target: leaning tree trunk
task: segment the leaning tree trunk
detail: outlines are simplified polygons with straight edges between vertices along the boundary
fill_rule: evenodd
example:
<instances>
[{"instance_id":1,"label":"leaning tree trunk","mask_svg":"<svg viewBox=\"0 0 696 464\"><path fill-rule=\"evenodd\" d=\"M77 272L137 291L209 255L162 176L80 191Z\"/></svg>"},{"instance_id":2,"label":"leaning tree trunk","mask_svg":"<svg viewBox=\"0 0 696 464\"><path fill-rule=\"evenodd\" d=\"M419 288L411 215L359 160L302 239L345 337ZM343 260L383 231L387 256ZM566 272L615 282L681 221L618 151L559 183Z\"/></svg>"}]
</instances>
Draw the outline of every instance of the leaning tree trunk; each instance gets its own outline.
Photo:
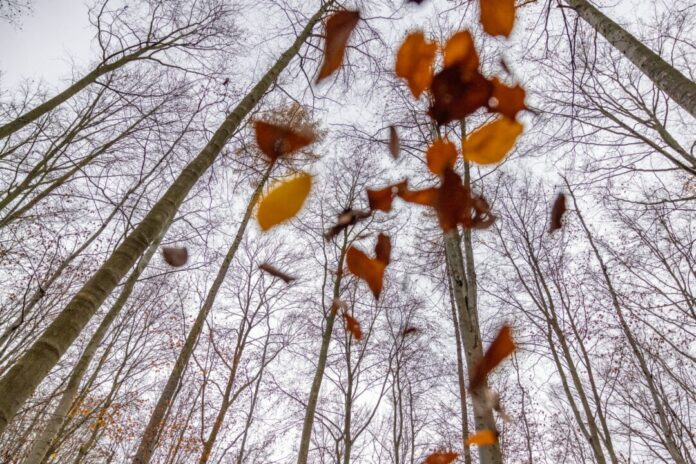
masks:
<instances>
[{"instance_id":1,"label":"leaning tree trunk","mask_svg":"<svg viewBox=\"0 0 696 464\"><path fill-rule=\"evenodd\" d=\"M335 282L333 287L332 304L325 321L326 325L323 334L317 366L311 387L304 418L299 450L297 464L307 464L312 432L320 390L326 366L329 347L332 335L334 325L338 310L337 300L340 295L340 286L343 274L343 268L347 245L347 235L344 231L344 238L340 253L337 269L338 270Z\"/></svg>"},{"instance_id":2,"label":"leaning tree trunk","mask_svg":"<svg viewBox=\"0 0 696 464\"><path fill-rule=\"evenodd\" d=\"M133 464L148 464L155 450L158 437L164 424L164 417L175 398L175 394L192 355L209 313L215 301L243 237L254 207L272 170L273 165L270 164L249 201L242 220L239 226L235 237L227 252L194 322L189 331L188 335L169 376L166 384L151 415L147 426L142 435L138 449L133 459Z\"/></svg>"},{"instance_id":3,"label":"leaning tree trunk","mask_svg":"<svg viewBox=\"0 0 696 464\"><path fill-rule=\"evenodd\" d=\"M586 0L564 0L566 4L576 11L578 15L597 31L613 46L618 50L645 74L655 85L694 117L696 117L696 83L689 79L632 35L597 9Z\"/></svg>"},{"instance_id":4,"label":"leaning tree trunk","mask_svg":"<svg viewBox=\"0 0 696 464\"><path fill-rule=\"evenodd\" d=\"M9 422L77 337L101 304L133 265L137 259L162 231L165 225L173 217L191 189L217 158L223 147L249 113L259 101L298 52L333 1L327 1L311 18L298 37L227 117L198 155L187 165L164 195L153 207L141 222L73 298L33 345L0 380L0 435L4 431Z\"/></svg>"},{"instance_id":5,"label":"leaning tree trunk","mask_svg":"<svg viewBox=\"0 0 696 464\"><path fill-rule=\"evenodd\" d=\"M67 419L69 411L78 393L79 387L90 365L92 360L113 322L120 313L131 295L139 279L157 250L158 246L168 227L163 232L142 257L128 278L119 296L101 322L71 373L67 386L43 430L35 441L24 464L41 464L57 434Z\"/></svg>"}]
</instances>

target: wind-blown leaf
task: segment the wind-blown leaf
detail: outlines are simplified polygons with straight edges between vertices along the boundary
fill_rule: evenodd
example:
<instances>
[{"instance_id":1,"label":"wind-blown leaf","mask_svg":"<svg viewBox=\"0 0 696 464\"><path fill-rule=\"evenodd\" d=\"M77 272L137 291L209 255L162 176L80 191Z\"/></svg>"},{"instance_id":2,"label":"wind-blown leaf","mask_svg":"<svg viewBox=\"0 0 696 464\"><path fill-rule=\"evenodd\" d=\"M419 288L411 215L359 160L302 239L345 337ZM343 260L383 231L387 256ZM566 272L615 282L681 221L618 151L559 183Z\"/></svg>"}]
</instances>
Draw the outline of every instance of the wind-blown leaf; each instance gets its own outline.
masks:
<instances>
[{"instance_id":1,"label":"wind-blown leaf","mask_svg":"<svg viewBox=\"0 0 696 464\"><path fill-rule=\"evenodd\" d=\"M399 49L397 53L396 64L396 75L407 80L408 85L415 98L419 98L423 91L430 86L432 79L432 65L436 54L437 46L435 43L426 41L423 33L418 31L408 35Z\"/></svg>"},{"instance_id":2,"label":"wind-blown leaf","mask_svg":"<svg viewBox=\"0 0 696 464\"><path fill-rule=\"evenodd\" d=\"M324 60L317 79L318 82L327 77L337 70L342 64L347 44L351 34L360 19L360 15L358 11L339 11L331 16L326 23Z\"/></svg>"},{"instance_id":3,"label":"wind-blown leaf","mask_svg":"<svg viewBox=\"0 0 696 464\"><path fill-rule=\"evenodd\" d=\"M456 460L459 455L458 453L450 452L435 452L426 457L424 464L449 464Z\"/></svg>"},{"instance_id":4,"label":"wind-blown leaf","mask_svg":"<svg viewBox=\"0 0 696 464\"><path fill-rule=\"evenodd\" d=\"M176 267L180 267L186 264L188 257L188 250L184 247L162 247L162 255L165 262L171 266Z\"/></svg>"},{"instance_id":5,"label":"wind-blown leaf","mask_svg":"<svg viewBox=\"0 0 696 464\"><path fill-rule=\"evenodd\" d=\"M461 119L473 113L478 109L487 105L492 93L492 84L477 70L471 72L466 62L461 62L444 69L435 75L430 86L433 99L428 114L440 125Z\"/></svg>"},{"instance_id":6,"label":"wind-blown leaf","mask_svg":"<svg viewBox=\"0 0 696 464\"><path fill-rule=\"evenodd\" d=\"M490 372L494 369L507 357L516 349L510 326L504 325L500 330L494 341L490 345L483 358L474 369L470 384L470 390L474 390L484 383Z\"/></svg>"},{"instance_id":7,"label":"wind-blown leaf","mask_svg":"<svg viewBox=\"0 0 696 464\"><path fill-rule=\"evenodd\" d=\"M496 102L494 105L489 104L489 109L503 115L512 120L514 120L519 111L526 109L525 100L526 93L522 87L518 85L514 87L509 87L498 79L494 77L491 82L493 86L492 100Z\"/></svg>"},{"instance_id":8,"label":"wind-blown leaf","mask_svg":"<svg viewBox=\"0 0 696 464\"><path fill-rule=\"evenodd\" d=\"M501 161L513 147L517 138L523 132L523 126L519 123L505 117L501 117L479 128L467 136L462 145L462 152L465 160L484 165L489 164L493 164Z\"/></svg>"},{"instance_id":9,"label":"wind-blown leaf","mask_svg":"<svg viewBox=\"0 0 696 464\"><path fill-rule=\"evenodd\" d=\"M349 315L344 313L343 316L346 326L346 330L351 333L353 337L357 340L362 340L363 336L363 331L362 333L361 327L359 323L356 319Z\"/></svg>"},{"instance_id":10,"label":"wind-blown leaf","mask_svg":"<svg viewBox=\"0 0 696 464\"><path fill-rule=\"evenodd\" d=\"M279 157L289 155L297 151L314 142L315 136L310 129L303 129L297 130L291 127L277 125L257 120L254 124L257 143L260 149L273 162Z\"/></svg>"},{"instance_id":11,"label":"wind-blown leaf","mask_svg":"<svg viewBox=\"0 0 696 464\"><path fill-rule=\"evenodd\" d=\"M301 174L275 185L266 195L261 201L257 213L257 219L262 230L266 231L272 227L293 217L299 212L303 205L307 196L311 190L312 176L306 173Z\"/></svg>"},{"instance_id":12,"label":"wind-blown leaf","mask_svg":"<svg viewBox=\"0 0 696 464\"><path fill-rule=\"evenodd\" d=\"M275 277L279 278L287 284L297 279L296 278L285 273L279 270L273 266L268 263L262 263L259 267L259 269Z\"/></svg>"},{"instance_id":13,"label":"wind-blown leaf","mask_svg":"<svg viewBox=\"0 0 696 464\"><path fill-rule=\"evenodd\" d=\"M479 59L470 31L460 31L451 36L448 40L443 50L444 60L443 67L445 68L461 64L460 70L462 80L469 80L479 68Z\"/></svg>"},{"instance_id":14,"label":"wind-blown leaf","mask_svg":"<svg viewBox=\"0 0 696 464\"><path fill-rule=\"evenodd\" d=\"M549 232L554 232L562 227L562 218L566 210L566 199L565 195L561 193L556 198L551 209L550 226Z\"/></svg>"},{"instance_id":15,"label":"wind-blown leaf","mask_svg":"<svg viewBox=\"0 0 696 464\"><path fill-rule=\"evenodd\" d=\"M466 445L479 445L477 446L493 445L497 443L497 433L489 429L485 429L480 431L469 436L466 441Z\"/></svg>"},{"instance_id":16,"label":"wind-blown leaf","mask_svg":"<svg viewBox=\"0 0 696 464\"><path fill-rule=\"evenodd\" d=\"M400 141L398 133L394 126L389 126L389 149L390 153L394 159L398 159L400 152Z\"/></svg>"},{"instance_id":17,"label":"wind-blown leaf","mask_svg":"<svg viewBox=\"0 0 696 464\"><path fill-rule=\"evenodd\" d=\"M480 21L485 32L492 36L499 36L509 37L514 25L515 19L515 0L480 0Z\"/></svg>"},{"instance_id":18,"label":"wind-blown leaf","mask_svg":"<svg viewBox=\"0 0 696 464\"><path fill-rule=\"evenodd\" d=\"M391 244L389 239L386 235L380 234L375 250L377 256L373 259L369 258L364 252L352 246L348 250L346 256L346 263L349 271L366 282L372 291L375 298L379 298L383 285L383 277L386 266L389 264L390 258Z\"/></svg>"},{"instance_id":19,"label":"wind-blown leaf","mask_svg":"<svg viewBox=\"0 0 696 464\"><path fill-rule=\"evenodd\" d=\"M447 168L451 168L455 166L457 155L457 148L452 142L446 139L437 139L427 150L426 155L427 165L431 172L438 175L442 175Z\"/></svg>"},{"instance_id":20,"label":"wind-blown leaf","mask_svg":"<svg viewBox=\"0 0 696 464\"><path fill-rule=\"evenodd\" d=\"M326 240L330 240L347 227L367 218L371 216L371 211L362 211L350 209L346 209L339 214L337 219L337 223L326 232L324 236Z\"/></svg>"}]
</instances>

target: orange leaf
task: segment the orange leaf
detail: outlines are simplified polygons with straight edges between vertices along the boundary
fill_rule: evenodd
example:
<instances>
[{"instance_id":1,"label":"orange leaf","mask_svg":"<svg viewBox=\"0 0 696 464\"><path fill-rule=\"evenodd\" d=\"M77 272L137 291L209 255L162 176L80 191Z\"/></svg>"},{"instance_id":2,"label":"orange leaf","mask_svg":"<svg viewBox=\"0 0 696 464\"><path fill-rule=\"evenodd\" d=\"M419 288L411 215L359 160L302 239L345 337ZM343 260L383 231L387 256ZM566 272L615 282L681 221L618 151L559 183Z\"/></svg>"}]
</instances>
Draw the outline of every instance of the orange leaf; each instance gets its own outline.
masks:
<instances>
[{"instance_id":1,"label":"orange leaf","mask_svg":"<svg viewBox=\"0 0 696 464\"><path fill-rule=\"evenodd\" d=\"M337 70L341 65L343 60L347 43L352 32L356 26L360 18L359 11L339 11L327 19L326 24L326 31L324 55L324 60L317 79L318 82L327 77Z\"/></svg>"},{"instance_id":2,"label":"orange leaf","mask_svg":"<svg viewBox=\"0 0 696 464\"><path fill-rule=\"evenodd\" d=\"M312 182L312 176L306 173L301 173L300 175L275 185L266 195L261 201L257 213L257 219L262 230L266 231L272 227L293 217L297 214L303 205L306 198L310 191Z\"/></svg>"},{"instance_id":3,"label":"orange leaf","mask_svg":"<svg viewBox=\"0 0 696 464\"><path fill-rule=\"evenodd\" d=\"M492 36L500 36L508 37L512 31L515 20L515 0L480 0L480 21L485 32Z\"/></svg>"},{"instance_id":4,"label":"orange leaf","mask_svg":"<svg viewBox=\"0 0 696 464\"><path fill-rule=\"evenodd\" d=\"M458 453L450 452L436 452L431 454L425 459L424 464L449 464L453 462L459 455Z\"/></svg>"},{"instance_id":5,"label":"orange leaf","mask_svg":"<svg viewBox=\"0 0 696 464\"><path fill-rule=\"evenodd\" d=\"M446 139L438 139L429 147L426 153L427 165L431 172L438 175L442 175L446 168L451 168L455 166L457 155L457 150L455 145L450 141Z\"/></svg>"},{"instance_id":6,"label":"orange leaf","mask_svg":"<svg viewBox=\"0 0 696 464\"><path fill-rule=\"evenodd\" d=\"M510 326L504 325L500 330L494 341L490 345L483 358L475 368L471 378L470 391L475 389L484 383L489 373L494 369L508 356L515 351L516 347L512 337L512 332Z\"/></svg>"},{"instance_id":7,"label":"orange leaf","mask_svg":"<svg viewBox=\"0 0 696 464\"><path fill-rule=\"evenodd\" d=\"M410 191L405 185L404 188L399 190L398 194L404 201L427 206L436 206L438 195L438 188L429 188L418 191Z\"/></svg>"},{"instance_id":8,"label":"orange leaf","mask_svg":"<svg viewBox=\"0 0 696 464\"><path fill-rule=\"evenodd\" d=\"M493 105L489 104L489 109L497 112L507 117L512 120L514 120L518 112L527 108L524 102L525 98L525 91L521 86L509 87L495 77L492 80L493 89L492 98L497 102Z\"/></svg>"},{"instance_id":9,"label":"orange leaf","mask_svg":"<svg viewBox=\"0 0 696 464\"><path fill-rule=\"evenodd\" d=\"M291 154L314 142L315 136L310 130L306 129L297 131L290 127L286 126L281 126L261 121L254 122L257 144L262 152L270 158L271 162L282 156Z\"/></svg>"},{"instance_id":10,"label":"orange leaf","mask_svg":"<svg viewBox=\"0 0 696 464\"><path fill-rule=\"evenodd\" d=\"M461 64L460 70L462 80L466 81L471 79L476 72L479 66L479 60L472 37L469 31L460 31L449 38L443 50L444 56L444 68Z\"/></svg>"},{"instance_id":11,"label":"orange leaf","mask_svg":"<svg viewBox=\"0 0 696 464\"><path fill-rule=\"evenodd\" d=\"M550 228L549 232L553 232L558 229L562 228L562 217L566 210L566 199L564 194L559 194L555 200L551 211Z\"/></svg>"},{"instance_id":12,"label":"orange leaf","mask_svg":"<svg viewBox=\"0 0 696 464\"><path fill-rule=\"evenodd\" d=\"M351 333L353 337L357 340L362 340L363 335L360 324L356 319L349 315L344 313L343 316L346 326L346 330Z\"/></svg>"},{"instance_id":13,"label":"orange leaf","mask_svg":"<svg viewBox=\"0 0 696 464\"><path fill-rule=\"evenodd\" d=\"M466 445L470 446L471 445L485 446L486 445L493 445L497 443L497 433L488 429L485 429L480 431L469 436L466 441Z\"/></svg>"},{"instance_id":14,"label":"orange leaf","mask_svg":"<svg viewBox=\"0 0 696 464\"><path fill-rule=\"evenodd\" d=\"M440 125L446 124L453 121L462 119L478 109L487 105L492 93L492 84L477 70L471 71L466 62L460 62L455 65L445 68L434 76L430 87L433 98L428 114Z\"/></svg>"},{"instance_id":15,"label":"orange leaf","mask_svg":"<svg viewBox=\"0 0 696 464\"><path fill-rule=\"evenodd\" d=\"M462 152L465 160L485 165L500 162L513 147L517 138L523 132L523 126L519 123L505 117L501 117L477 129L472 133L468 135L462 146Z\"/></svg>"},{"instance_id":16,"label":"orange leaf","mask_svg":"<svg viewBox=\"0 0 696 464\"><path fill-rule=\"evenodd\" d=\"M391 209L394 195L393 189L394 191L394 186L390 186L383 189L375 190L367 189L368 200L370 209L373 210L380 210L388 213Z\"/></svg>"},{"instance_id":17,"label":"orange leaf","mask_svg":"<svg viewBox=\"0 0 696 464\"><path fill-rule=\"evenodd\" d=\"M346 256L346 262L349 271L366 282L372 291L375 298L379 298L383 285L383 277L386 266L389 264L390 258L391 246L389 238L381 233L375 248L376 258L372 259L367 256L364 252L352 246L348 250Z\"/></svg>"},{"instance_id":18,"label":"orange leaf","mask_svg":"<svg viewBox=\"0 0 696 464\"><path fill-rule=\"evenodd\" d=\"M400 153L400 140L397 132L395 126L390 126L389 129L390 133L389 138L389 150L393 158L397 159Z\"/></svg>"},{"instance_id":19,"label":"orange leaf","mask_svg":"<svg viewBox=\"0 0 696 464\"><path fill-rule=\"evenodd\" d=\"M188 259L188 253L186 247L162 247L162 255L165 262L171 266L176 267L180 267L185 265Z\"/></svg>"},{"instance_id":20,"label":"orange leaf","mask_svg":"<svg viewBox=\"0 0 696 464\"><path fill-rule=\"evenodd\" d=\"M426 41L422 32L413 32L407 36L397 53L396 64L396 75L407 80L408 86L415 97L419 98L423 91L431 84L432 78L432 65L436 54L437 46L435 43Z\"/></svg>"}]
</instances>

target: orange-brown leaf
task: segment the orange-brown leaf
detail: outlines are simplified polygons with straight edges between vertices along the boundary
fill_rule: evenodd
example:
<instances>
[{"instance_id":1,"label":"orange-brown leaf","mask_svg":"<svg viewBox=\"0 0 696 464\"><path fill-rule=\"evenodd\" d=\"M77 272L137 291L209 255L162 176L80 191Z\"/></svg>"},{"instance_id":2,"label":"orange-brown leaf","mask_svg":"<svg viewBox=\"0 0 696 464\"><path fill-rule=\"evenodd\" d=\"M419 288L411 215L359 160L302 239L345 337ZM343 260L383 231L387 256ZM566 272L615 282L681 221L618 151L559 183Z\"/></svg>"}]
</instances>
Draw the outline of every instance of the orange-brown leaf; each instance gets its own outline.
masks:
<instances>
[{"instance_id":1,"label":"orange-brown leaf","mask_svg":"<svg viewBox=\"0 0 696 464\"><path fill-rule=\"evenodd\" d=\"M383 284L383 276L386 265L380 259L370 259L364 252L352 246L348 250L346 256L346 262L349 271L366 282L376 298L379 298Z\"/></svg>"},{"instance_id":2,"label":"orange-brown leaf","mask_svg":"<svg viewBox=\"0 0 696 464\"><path fill-rule=\"evenodd\" d=\"M523 126L516 121L503 117L499 118L477 129L466 137L462 145L462 152L465 160L484 165L498 163L507 155L514 145L518 136L523 132Z\"/></svg>"},{"instance_id":3,"label":"orange-brown leaf","mask_svg":"<svg viewBox=\"0 0 696 464\"><path fill-rule=\"evenodd\" d=\"M550 228L549 232L553 232L558 229L562 228L562 218L566 210L566 199L565 195L561 193L556 198L553 205L551 212L550 224Z\"/></svg>"},{"instance_id":4,"label":"orange-brown leaf","mask_svg":"<svg viewBox=\"0 0 696 464\"><path fill-rule=\"evenodd\" d=\"M407 202L428 206L436 206L438 195L438 188L427 188L423 190L415 191L407 190L409 189L406 186L398 191L398 196Z\"/></svg>"},{"instance_id":5,"label":"orange-brown leaf","mask_svg":"<svg viewBox=\"0 0 696 464\"><path fill-rule=\"evenodd\" d=\"M493 431L488 429L484 429L469 436L466 441L466 445L476 445L478 446L493 445L497 443L497 433Z\"/></svg>"},{"instance_id":6,"label":"orange-brown leaf","mask_svg":"<svg viewBox=\"0 0 696 464\"><path fill-rule=\"evenodd\" d=\"M432 79L432 67L437 48L435 43L426 41L422 32L418 31L408 35L399 49L397 53L396 64L396 75L407 80L408 86L415 97L419 98L423 91L430 86Z\"/></svg>"},{"instance_id":7,"label":"orange-brown leaf","mask_svg":"<svg viewBox=\"0 0 696 464\"><path fill-rule=\"evenodd\" d=\"M180 267L186 264L188 257L188 250L184 247L162 247L162 255L165 262L171 266L176 267Z\"/></svg>"},{"instance_id":8,"label":"orange-brown leaf","mask_svg":"<svg viewBox=\"0 0 696 464\"><path fill-rule=\"evenodd\" d=\"M480 21L485 32L492 36L501 36L508 37L512 31L515 20L515 0L480 0Z\"/></svg>"},{"instance_id":9,"label":"orange-brown leaf","mask_svg":"<svg viewBox=\"0 0 696 464\"><path fill-rule=\"evenodd\" d=\"M472 78L479 67L479 58L471 35L469 31L461 31L456 33L448 39L443 51L444 57L444 68L456 65L461 65L460 70L462 80L466 81Z\"/></svg>"},{"instance_id":10,"label":"orange-brown leaf","mask_svg":"<svg viewBox=\"0 0 696 464\"><path fill-rule=\"evenodd\" d=\"M362 332L360 324L356 319L349 315L344 313L343 316L346 326L346 330L351 333L353 337L357 340L361 340L363 336L363 332Z\"/></svg>"},{"instance_id":11,"label":"orange-brown leaf","mask_svg":"<svg viewBox=\"0 0 696 464\"><path fill-rule=\"evenodd\" d=\"M459 455L458 453L450 452L435 452L426 457L424 464L449 464L456 460Z\"/></svg>"},{"instance_id":12,"label":"orange-brown leaf","mask_svg":"<svg viewBox=\"0 0 696 464\"><path fill-rule=\"evenodd\" d=\"M524 90L521 86L517 85L513 87L508 86L495 77L491 80L493 88L492 98L496 103L493 105L489 104L489 109L499 113L513 120L519 111L526 109L525 100L526 95Z\"/></svg>"},{"instance_id":13,"label":"orange-brown leaf","mask_svg":"<svg viewBox=\"0 0 696 464\"><path fill-rule=\"evenodd\" d=\"M434 76L430 87L433 98L428 113L438 124L442 125L453 121L462 119L482 107L486 107L492 94L492 84L477 70L471 71L466 62L460 62L452 66L445 68Z\"/></svg>"},{"instance_id":14,"label":"orange-brown leaf","mask_svg":"<svg viewBox=\"0 0 696 464\"><path fill-rule=\"evenodd\" d=\"M275 277L279 278L285 282L285 283L289 283L297 279L296 278L287 274L287 273L281 271L268 263L262 263L259 267L259 269Z\"/></svg>"},{"instance_id":15,"label":"orange-brown leaf","mask_svg":"<svg viewBox=\"0 0 696 464\"><path fill-rule=\"evenodd\" d=\"M507 357L516 349L510 326L504 325L500 330L494 341L490 345L483 358L475 368L471 378L470 389L474 390L484 383L489 373L494 369Z\"/></svg>"},{"instance_id":16,"label":"orange-brown leaf","mask_svg":"<svg viewBox=\"0 0 696 464\"><path fill-rule=\"evenodd\" d=\"M367 189L367 194L368 198L369 206L371 210L380 210L388 213L391 209L394 196L394 186L389 186L383 189L375 190Z\"/></svg>"},{"instance_id":17,"label":"orange-brown leaf","mask_svg":"<svg viewBox=\"0 0 696 464\"><path fill-rule=\"evenodd\" d=\"M257 143L261 151L270 158L271 162L275 161L278 157L289 155L297 151L314 142L315 138L315 134L310 129L303 129L297 130L288 126L281 126L257 120L254 124Z\"/></svg>"},{"instance_id":18,"label":"orange-brown leaf","mask_svg":"<svg viewBox=\"0 0 696 464\"><path fill-rule=\"evenodd\" d=\"M324 60L317 79L317 82L327 77L337 70L342 64L345 52L346 46L352 32L356 26L360 18L359 11L339 11L331 16L326 22Z\"/></svg>"},{"instance_id":19,"label":"orange-brown leaf","mask_svg":"<svg viewBox=\"0 0 696 464\"><path fill-rule=\"evenodd\" d=\"M400 141L398 133L394 126L389 126L389 149L390 153L394 159L398 159L400 152Z\"/></svg>"},{"instance_id":20,"label":"orange-brown leaf","mask_svg":"<svg viewBox=\"0 0 696 464\"><path fill-rule=\"evenodd\" d=\"M386 266L390 263L391 247L391 242L389 237L380 232L375 248L376 259L382 262Z\"/></svg>"},{"instance_id":21,"label":"orange-brown leaf","mask_svg":"<svg viewBox=\"0 0 696 464\"><path fill-rule=\"evenodd\" d=\"M444 173L445 169L454 167L457 156L457 148L452 142L446 139L438 139L429 147L426 153L426 158L428 167L433 174L441 175Z\"/></svg>"}]
</instances>

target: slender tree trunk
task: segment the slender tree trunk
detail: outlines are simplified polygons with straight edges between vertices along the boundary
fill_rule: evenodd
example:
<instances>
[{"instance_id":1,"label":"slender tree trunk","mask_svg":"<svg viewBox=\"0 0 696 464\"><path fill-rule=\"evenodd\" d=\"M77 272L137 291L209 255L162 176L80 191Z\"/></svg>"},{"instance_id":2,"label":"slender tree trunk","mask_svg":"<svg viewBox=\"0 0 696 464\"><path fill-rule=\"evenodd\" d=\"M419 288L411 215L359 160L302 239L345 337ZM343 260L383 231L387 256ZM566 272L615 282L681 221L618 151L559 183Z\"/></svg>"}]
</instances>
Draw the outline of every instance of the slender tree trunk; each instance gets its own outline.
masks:
<instances>
[{"instance_id":1,"label":"slender tree trunk","mask_svg":"<svg viewBox=\"0 0 696 464\"><path fill-rule=\"evenodd\" d=\"M645 74L655 85L694 117L696 117L696 83L689 79L624 29L605 15L586 0L564 0L566 4L576 11L578 15L597 31L613 46L618 50Z\"/></svg>"},{"instance_id":2,"label":"slender tree trunk","mask_svg":"<svg viewBox=\"0 0 696 464\"><path fill-rule=\"evenodd\" d=\"M326 366L328 351L332 335L334 323L337 315L338 309L335 303L340 295L340 288L343 272L344 261L347 245L347 235L344 231L344 238L340 253L339 260L337 268L338 272L334 283L332 296L333 302L326 319L326 324L322 339L318 361L307 404L304 418L297 464L307 464L313 426L320 390Z\"/></svg>"},{"instance_id":3,"label":"slender tree trunk","mask_svg":"<svg viewBox=\"0 0 696 464\"><path fill-rule=\"evenodd\" d=\"M160 241L166 232L168 226L160 236L150 247L138 263L126 282L121 293L108 312L93 335L83 353L72 371L66 388L42 432L35 441L24 464L41 464L52 442L65 421L68 413L77 395L80 384L86 373L96 352L114 321L121 311L130 297L138 280L149 263L159 246Z\"/></svg>"},{"instance_id":4,"label":"slender tree trunk","mask_svg":"<svg viewBox=\"0 0 696 464\"><path fill-rule=\"evenodd\" d=\"M254 207L272 170L273 165L269 165L264 175L249 201L246 210L235 237L226 254L215 278L198 313L196 320L190 329L182 349L170 374L166 384L150 417L148 424L143 434L137 451L133 459L133 464L148 464L156 447L157 439L164 424L164 417L175 398L175 392L182 378L204 326L207 317L215 301L243 237Z\"/></svg>"},{"instance_id":5,"label":"slender tree trunk","mask_svg":"<svg viewBox=\"0 0 696 464\"><path fill-rule=\"evenodd\" d=\"M210 168L225 144L300 49L333 1L326 1L314 15L293 43L227 117L203 149L184 169L173 184L138 225L69 303L32 346L0 380L0 435L9 422L47 374L74 341L102 303L139 257L161 232L164 227L175 214L191 189L204 173Z\"/></svg>"}]
</instances>

